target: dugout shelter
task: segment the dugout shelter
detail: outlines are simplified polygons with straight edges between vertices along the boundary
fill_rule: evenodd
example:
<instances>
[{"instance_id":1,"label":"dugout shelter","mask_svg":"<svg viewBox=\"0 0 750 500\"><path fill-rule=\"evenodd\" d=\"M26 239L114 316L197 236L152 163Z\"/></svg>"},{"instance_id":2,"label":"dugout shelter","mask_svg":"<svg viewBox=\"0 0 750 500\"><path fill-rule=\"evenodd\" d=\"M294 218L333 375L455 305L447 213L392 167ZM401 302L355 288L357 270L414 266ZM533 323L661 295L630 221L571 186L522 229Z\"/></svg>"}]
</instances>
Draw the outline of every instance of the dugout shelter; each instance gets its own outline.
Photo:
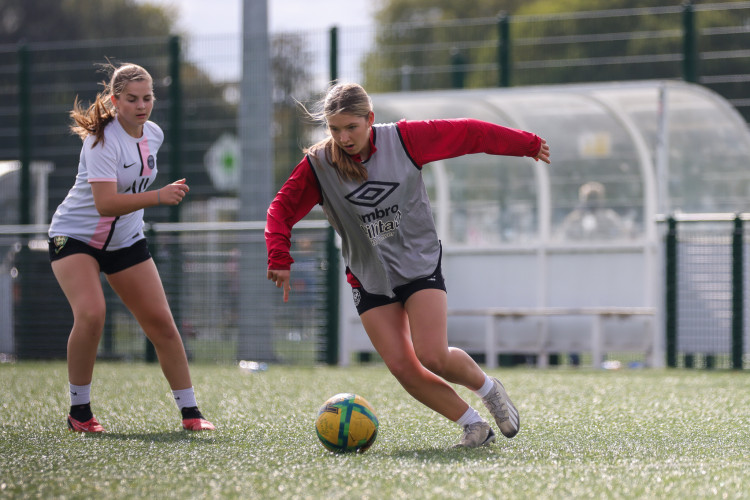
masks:
<instances>
[{"instance_id":1,"label":"dugout shelter","mask_svg":"<svg viewBox=\"0 0 750 500\"><path fill-rule=\"evenodd\" d=\"M514 352L545 356L551 353L584 352L595 349L642 350L644 364L663 366L663 265L659 215L674 213L734 212L747 211L746 200L750 199L750 179L745 164L750 151L750 129L730 103L705 87L678 81L642 81L573 85L393 93L372 95L376 121L470 117L535 132L551 145L552 166L526 158L473 155L432 163L423 169L443 250L443 271L447 282L449 311L505 309L508 314L495 317L449 315L449 342L479 356ZM351 301L349 287L342 281L340 363L348 365L354 352L371 350ZM626 315L597 332L587 314L553 314L568 311L606 311L650 311L654 313ZM500 333L490 338L488 325L501 320Z\"/></svg>"}]
</instances>

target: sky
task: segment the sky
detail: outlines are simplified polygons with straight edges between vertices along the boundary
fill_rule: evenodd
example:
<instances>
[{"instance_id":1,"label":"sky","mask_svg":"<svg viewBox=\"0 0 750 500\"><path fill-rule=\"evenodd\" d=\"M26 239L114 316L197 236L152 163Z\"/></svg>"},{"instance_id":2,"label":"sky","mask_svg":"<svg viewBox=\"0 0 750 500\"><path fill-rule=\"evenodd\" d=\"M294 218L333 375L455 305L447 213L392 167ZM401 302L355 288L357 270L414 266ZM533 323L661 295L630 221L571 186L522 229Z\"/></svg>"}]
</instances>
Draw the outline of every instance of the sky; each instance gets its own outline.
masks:
<instances>
[{"instance_id":1,"label":"sky","mask_svg":"<svg viewBox=\"0 0 750 500\"><path fill-rule=\"evenodd\" d=\"M383 0L268 0L268 26L271 33L302 31L312 31L325 32L332 26L359 28L371 28L374 22L373 15L377 6ZM193 39L222 35L240 35L242 27L242 5L244 0L135 0L139 2L172 7L177 13L176 28ZM186 57L202 68L216 80L235 81L239 78L241 69L238 64L239 60L227 63L215 58L215 53L202 51L209 50L205 46L188 44ZM359 45L348 44L346 54L340 61L341 66L356 68L358 59L369 47L368 42L364 41ZM327 70L324 75L317 75L321 82L327 82ZM356 80L360 75L354 74L348 77ZM317 61L319 67L328 61ZM324 58L326 54L317 54Z\"/></svg>"},{"instance_id":2,"label":"sky","mask_svg":"<svg viewBox=\"0 0 750 500\"><path fill-rule=\"evenodd\" d=\"M376 0L268 0L269 31L274 32L325 29L335 25L371 26ZM136 0L140 3L174 6L178 12L177 26L192 35L238 34L241 30L243 0Z\"/></svg>"}]
</instances>

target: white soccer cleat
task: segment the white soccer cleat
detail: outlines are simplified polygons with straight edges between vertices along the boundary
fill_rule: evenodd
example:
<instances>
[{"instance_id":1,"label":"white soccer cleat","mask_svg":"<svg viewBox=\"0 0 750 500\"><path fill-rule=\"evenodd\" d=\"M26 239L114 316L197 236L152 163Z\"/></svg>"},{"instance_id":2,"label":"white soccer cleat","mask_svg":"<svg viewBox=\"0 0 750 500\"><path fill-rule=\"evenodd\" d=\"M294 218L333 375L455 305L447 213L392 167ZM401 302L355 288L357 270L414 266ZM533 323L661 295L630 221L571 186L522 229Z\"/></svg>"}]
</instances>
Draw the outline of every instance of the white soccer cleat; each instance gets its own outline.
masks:
<instances>
[{"instance_id":1,"label":"white soccer cleat","mask_svg":"<svg viewBox=\"0 0 750 500\"><path fill-rule=\"evenodd\" d=\"M490 425L486 422L482 421L464 426L464 432L459 442L452 447L455 448L476 448L484 445L488 445L495 441L495 435Z\"/></svg>"},{"instance_id":2,"label":"white soccer cleat","mask_svg":"<svg viewBox=\"0 0 750 500\"><path fill-rule=\"evenodd\" d=\"M494 418L497 425L504 436L511 438L517 434L520 428L520 417L518 411L511 401L501 382L497 378L493 378L494 385L489 394L481 399Z\"/></svg>"}]
</instances>

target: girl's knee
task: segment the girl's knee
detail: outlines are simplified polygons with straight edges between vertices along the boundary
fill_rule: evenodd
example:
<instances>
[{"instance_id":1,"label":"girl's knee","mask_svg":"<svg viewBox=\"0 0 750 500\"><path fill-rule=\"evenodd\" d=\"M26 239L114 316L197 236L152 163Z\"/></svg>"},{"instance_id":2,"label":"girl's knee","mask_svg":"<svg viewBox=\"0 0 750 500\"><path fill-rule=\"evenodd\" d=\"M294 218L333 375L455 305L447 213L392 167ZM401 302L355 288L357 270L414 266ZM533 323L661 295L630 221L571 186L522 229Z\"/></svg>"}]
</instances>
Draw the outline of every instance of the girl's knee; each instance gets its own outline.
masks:
<instances>
[{"instance_id":1,"label":"girl's knee","mask_svg":"<svg viewBox=\"0 0 750 500\"><path fill-rule=\"evenodd\" d=\"M387 364L389 369L389 370L393 376L403 384L414 380L419 377L423 367L418 363L405 359L401 359Z\"/></svg>"},{"instance_id":2,"label":"girl's knee","mask_svg":"<svg viewBox=\"0 0 750 500\"><path fill-rule=\"evenodd\" d=\"M430 371L440 376L442 376L447 364L448 354L437 350L427 350L423 351L417 352L417 356L421 364Z\"/></svg>"},{"instance_id":3,"label":"girl's knee","mask_svg":"<svg viewBox=\"0 0 750 500\"><path fill-rule=\"evenodd\" d=\"M88 308L77 311L74 311L74 330L83 332L96 337L101 336L101 334L105 324L106 314L106 309L103 307L98 307L95 306Z\"/></svg>"},{"instance_id":4,"label":"girl's knee","mask_svg":"<svg viewBox=\"0 0 750 500\"><path fill-rule=\"evenodd\" d=\"M174 343L182 343L182 339L174 322L170 319L169 321L156 321L144 324L141 325L148 338L155 346L162 345L168 345Z\"/></svg>"}]
</instances>

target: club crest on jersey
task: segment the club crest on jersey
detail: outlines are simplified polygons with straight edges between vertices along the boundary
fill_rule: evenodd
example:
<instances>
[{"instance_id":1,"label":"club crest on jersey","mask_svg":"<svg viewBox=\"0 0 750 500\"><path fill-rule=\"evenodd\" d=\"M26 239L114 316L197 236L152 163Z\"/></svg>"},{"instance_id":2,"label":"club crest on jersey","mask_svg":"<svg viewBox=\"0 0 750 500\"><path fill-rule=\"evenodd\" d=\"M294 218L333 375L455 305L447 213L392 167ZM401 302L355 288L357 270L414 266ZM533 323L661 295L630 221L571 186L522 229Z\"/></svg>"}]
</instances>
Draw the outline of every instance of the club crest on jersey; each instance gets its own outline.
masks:
<instances>
[{"instance_id":1,"label":"club crest on jersey","mask_svg":"<svg viewBox=\"0 0 750 500\"><path fill-rule=\"evenodd\" d=\"M147 164L150 169L153 170L155 166L155 160L153 155L149 155L147 159Z\"/></svg>"},{"instance_id":2,"label":"club crest on jersey","mask_svg":"<svg viewBox=\"0 0 750 500\"><path fill-rule=\"evenodd\" d=\"M53 239L53 243L55 247L55 254L58 254L63 248L66 244L68 240L68 236L55 236Z\"/></svg>"}]
</instances>

